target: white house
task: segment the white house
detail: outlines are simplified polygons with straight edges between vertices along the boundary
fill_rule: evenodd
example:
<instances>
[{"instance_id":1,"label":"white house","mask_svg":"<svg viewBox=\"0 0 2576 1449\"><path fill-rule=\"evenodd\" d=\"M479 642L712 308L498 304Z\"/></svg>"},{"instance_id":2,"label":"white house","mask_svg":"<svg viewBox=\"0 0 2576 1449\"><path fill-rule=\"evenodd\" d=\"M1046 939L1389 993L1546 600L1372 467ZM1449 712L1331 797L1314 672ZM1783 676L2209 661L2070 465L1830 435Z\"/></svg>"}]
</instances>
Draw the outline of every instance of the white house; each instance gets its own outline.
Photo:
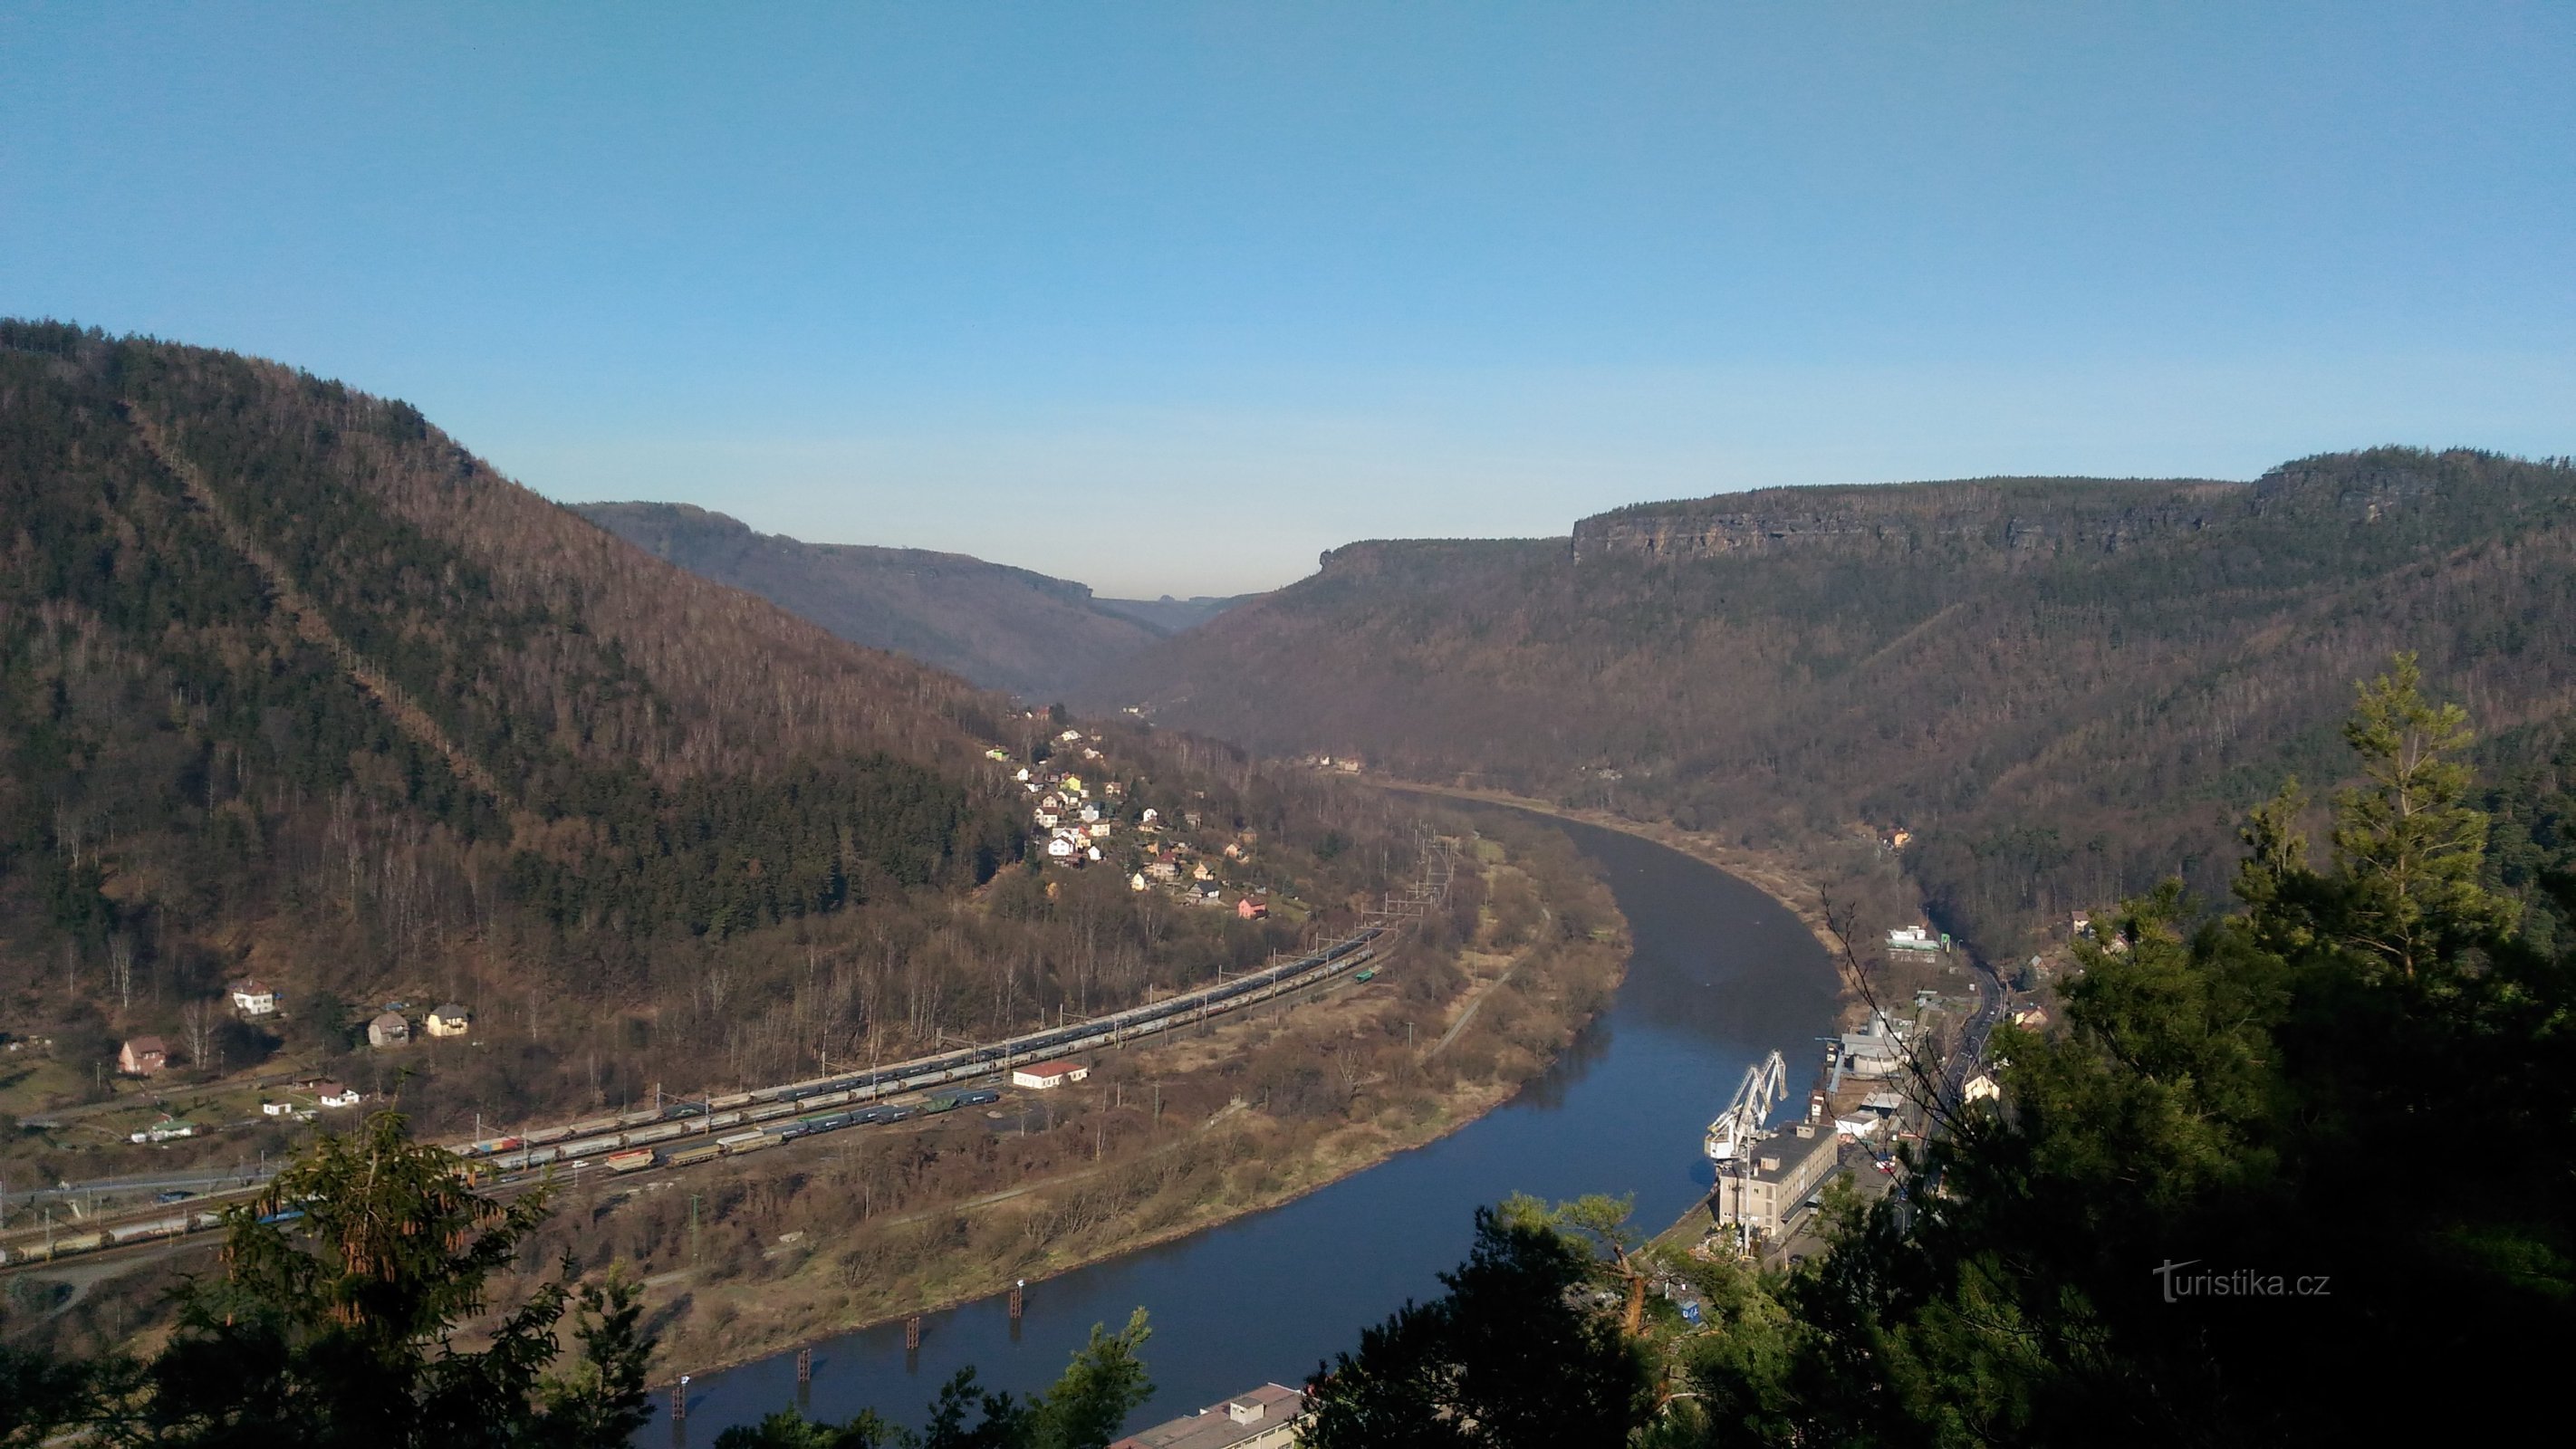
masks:
<instances>
[{"instance_id":1,"label":"white house","mask_svg":"<svg viewBox=\"0 0 2576 1449\"><path fill-rule=\"evenodd\" d=\"M1072 842L1061 837L1056 837L1047 841L1046 852L1050 858L1058 860L1069 860L1076 854L1076 848Z\"/></svg>"},{"instance_id":2,"label":"white house","mask_svg":"<svg viewBox=\"0 0 2576 1449\"><path fill-rule=\"evenodd\" d=\"M1011 1080L1014 1086L1038 1090L1045 1090L1084 1080L1090 1073L1090 1066L1063 1060L1049 1060L1014 1069Z\"/></svg>"},{"instance_id":3,"label":"white house","mask_svg":"<svg viewBox=\"0 0 2576 1449\"><path fill-rule=\"evenodd\" d=\"M471 1029L470 1011L460 1004L448 1003L438 1007L428 1015L425 1025L427 1033L433 1037L444 1038L466 1035Z\"/></svg>"},{"instance_id":4,"label":"white house","mask_svg":"<svg viewBox=\"0 0 2576 1449\"><path fill-rule=\"evenodd\" d=\"M361 1094L353 1088L326 1081L319 1086L319 1102L322 1107L335 1109L353 1107L361 1102Z\"/></svg>"},{"instance_id":5,"label":"white house","mask_svg":"<svg viewBox=\"0 0 2576 1449\"><path fill-rule=\"evenodd\" d=\"M277 996L273 989L257 979L246 979L232 983L229 988L235 1009L246 1018L274 1014L278 1008Z\"/></svg>"},{"instance_id":6,"label":"white house","mask_svg":"<svg viewBox=\"0 0 2576 1449\"><path fill-rule=\"evenodd\" d=\"M1999 1100L2001 1094L1999 1084L1990 1073L1980 1072L1968 1079L1963 1088L1963 1096L1966 1101Z\"/></svg>"}]
</instances>

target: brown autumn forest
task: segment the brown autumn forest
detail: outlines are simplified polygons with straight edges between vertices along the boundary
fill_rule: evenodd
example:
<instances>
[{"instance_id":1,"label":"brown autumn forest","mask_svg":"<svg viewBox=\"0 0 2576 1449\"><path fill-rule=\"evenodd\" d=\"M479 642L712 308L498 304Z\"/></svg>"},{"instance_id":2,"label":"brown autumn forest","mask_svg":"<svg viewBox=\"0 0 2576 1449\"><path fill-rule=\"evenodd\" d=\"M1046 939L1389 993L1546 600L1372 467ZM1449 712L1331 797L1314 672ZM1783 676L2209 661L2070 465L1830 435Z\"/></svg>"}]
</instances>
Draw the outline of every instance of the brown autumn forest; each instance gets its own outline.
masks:
<instances>
[{"instance_id":1,"label":"brown autumn forest","mask_svg":"<svg viewBox=\"0 0 2576 1449\"><path fill-rule=\"evenodd\" d=\"M0 323L0 1032L49 1038L86 1089L124 1034L163 1033L193 1070L242 1069L282 1046L367 1090L395 1088L428 1130L799 1074L820 1064L1024 1025L1044 1012L1096 1010L1313 940L1415 867L1411 814L1305 773L1258 770L1235 749L1131 724L1092 727L1078 748L1057 741L1066 723L907 659L851 645L754 597L695 578L499 476L405 405L233 354L39 324ZM1155 808L1239 890L1270 890L1282 908L1259 922L1128 890L1123 847L1102 869L1036 872L1019 768L1052 746L1093 750L1119 818ZM467 1004L476 1040L423 1044L396 1063L353 1047L367 1014L389 999ZM289 1020L270 1033L214 1009L224 982L246 975L285 991ZM65 1177L109 1165L53 1153L39 1167Z\"/></svg>"},{"instance_id":2,"label":"brown autumn forest","mask_svg":"<svg viewBox=\"0 0 2576 1449\"><path fill-rule=\"evenodd\" d=\"M2175 874L2222 897L2242 813L2288 772L2333 783L2351 690L2399 648L2420 652L2430 689L2466 704L2485 730L2490 771L2535 771L2506 793L2555 797L2565 722L2576 699L2576 468L2481 453L2382 449L2286 463L2254 483L2034 479L1783 489L1624 509L1580 521L1569 540L1366 542L1332 551L1317 574L1139 655L1097 703L1144 702L1154 718L1272 752L1353 754L1398 777L1477 784L1714 831L1745 846L1822 858L1865 832L1911 831L1904 861L1941 922L1996 958L2027 950L2047 925ZM2504 828L2557 851L2555 815L2524 803Z\"/></svg>"}]
</instances>

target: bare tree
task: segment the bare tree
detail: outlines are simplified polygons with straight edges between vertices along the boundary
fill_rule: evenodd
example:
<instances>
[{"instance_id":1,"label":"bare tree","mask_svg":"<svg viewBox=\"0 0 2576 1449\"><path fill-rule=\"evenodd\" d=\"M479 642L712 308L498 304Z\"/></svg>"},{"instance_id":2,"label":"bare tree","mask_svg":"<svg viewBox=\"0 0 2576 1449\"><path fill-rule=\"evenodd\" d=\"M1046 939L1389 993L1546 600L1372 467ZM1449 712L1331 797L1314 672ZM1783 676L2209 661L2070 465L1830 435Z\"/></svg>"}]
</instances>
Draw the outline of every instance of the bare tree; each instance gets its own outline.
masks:
<instances>
[{"instance_id":1,"label":"bare tree","mask_svg":"<svg viewBox=\"0 0 2576 1449\"><path fill-rule=\"evenodd\" d=\"M182 1009L182 1021L189 1046L191 1063L202 1068L209 1063L209 1040L220 1015L214 1002L201 1000L188 1003Z\"/></svg>"},{"instance_id":2,"label":"bare tree","mask_svg":"<svg viewBox=\"0 0 2576 1449\"><path fill-rule=\"evenodd\" d=\"M132 993L135 944L130 932L118 931L109 938L109 963L112 984L118 995L121 1009L130 1010Z\"/></svg>"}]
</instances>

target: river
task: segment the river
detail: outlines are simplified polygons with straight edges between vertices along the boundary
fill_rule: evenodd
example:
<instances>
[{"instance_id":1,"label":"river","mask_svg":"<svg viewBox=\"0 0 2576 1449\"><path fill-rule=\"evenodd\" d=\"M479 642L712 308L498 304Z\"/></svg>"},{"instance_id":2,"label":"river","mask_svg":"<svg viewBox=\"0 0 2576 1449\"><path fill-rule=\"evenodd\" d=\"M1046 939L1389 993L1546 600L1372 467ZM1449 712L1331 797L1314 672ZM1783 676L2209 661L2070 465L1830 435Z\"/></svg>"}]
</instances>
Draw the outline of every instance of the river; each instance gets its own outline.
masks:
<instances>
[{"instance_id":1,"label":"river","mask_svg":"<svg viewBox=\"0 0 2576 1449\"><path fill-rule=\"evenodd\" d=\"M1547 1073L1502 1107L1455 1133L1275 1209L1031 1285L1017 1334L1000 1297L926 1317L920 1351L908 1357L899 1323L818 1342L804 1408L811 1417L842 1419L866 1407L915 1425L938 1387L960 1366L975 1365L986 1387L1025 1392L1051 1384L1095 1322L1117 1327L1141 1304L1154 1325L1145 1354L1156 1389L1130 1429L1191 1411L1268 1380L1294 1385L1405 1301L1439 1292L1435 1274L1462 1259L1472 1236L1472 1210L1518 1190L1557 1200L1591 1192L1634 1193L1638 1227L1658 1232L1709 1190L1710 1169L1699 1148L1702 1131L1751 1061L1776 1048L1791 1058L1794 1086L1834 1020L1836 979L1829 957L1802 923L1759 889L1651 841L1590 826L1557 821L1602 869L1632 930L1634 956L1612 1006ZM721 1429L800 1402L792 1352L692 1380L684 1426L657 1414L637 1443L709 1443Z\"/></svg>"}]
</instances>

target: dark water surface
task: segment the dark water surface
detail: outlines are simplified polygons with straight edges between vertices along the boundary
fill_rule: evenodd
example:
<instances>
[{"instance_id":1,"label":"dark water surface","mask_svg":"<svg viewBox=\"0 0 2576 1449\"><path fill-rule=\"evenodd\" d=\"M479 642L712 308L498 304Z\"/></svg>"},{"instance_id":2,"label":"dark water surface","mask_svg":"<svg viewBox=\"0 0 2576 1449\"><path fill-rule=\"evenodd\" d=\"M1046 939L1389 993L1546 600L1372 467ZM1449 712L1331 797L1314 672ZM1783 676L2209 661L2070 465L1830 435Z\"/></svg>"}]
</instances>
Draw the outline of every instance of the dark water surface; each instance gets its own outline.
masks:
<instances>
[{"instance_id":1,"label":"dark water surface","mask_svg":"<svg viewBox=\"0 0 2576 1449\"><path fill-rule=\"evenodd\" d=\"M1138 1304L1148 1308L1154 1329L1145 1354L1157 1392L1129 1427L1159 1422L1272 1379L1294 1385L1406 1300L1437 1293L1436 1273L1461 1259L1472 1237L1472 1210L1518 1190L1557 1200L1590 1192L1635 1193L1637 1225L1659 1232L1706 1192L1710 1179L1700 1135L1751 1061L1775 1048L1801 1063L1833 1023L1835 978L1827 955L1790 912L1754 887L1656 843L1592 827L1557 821L1603 870L1632 929L1635 953L1613 1007L1551 1071L1509 1103L1456 1133L1293 1202L1187 1238L1032 1284L1016 1339L1001 1297L926 1317L918 1358L909 1365L899 1322L817 1343L807 1414L837 1420L866 1407L916 1425L938 1386L960 1366L974 1364L986 1386L1026 1392L1050 1385L1095 1322L1118 1327ZM721 1429L799 1402L792 1352L691 1381L684 1432L659 1413L638 1442L710 1442Z\"/></svg>"}]
</instances>

